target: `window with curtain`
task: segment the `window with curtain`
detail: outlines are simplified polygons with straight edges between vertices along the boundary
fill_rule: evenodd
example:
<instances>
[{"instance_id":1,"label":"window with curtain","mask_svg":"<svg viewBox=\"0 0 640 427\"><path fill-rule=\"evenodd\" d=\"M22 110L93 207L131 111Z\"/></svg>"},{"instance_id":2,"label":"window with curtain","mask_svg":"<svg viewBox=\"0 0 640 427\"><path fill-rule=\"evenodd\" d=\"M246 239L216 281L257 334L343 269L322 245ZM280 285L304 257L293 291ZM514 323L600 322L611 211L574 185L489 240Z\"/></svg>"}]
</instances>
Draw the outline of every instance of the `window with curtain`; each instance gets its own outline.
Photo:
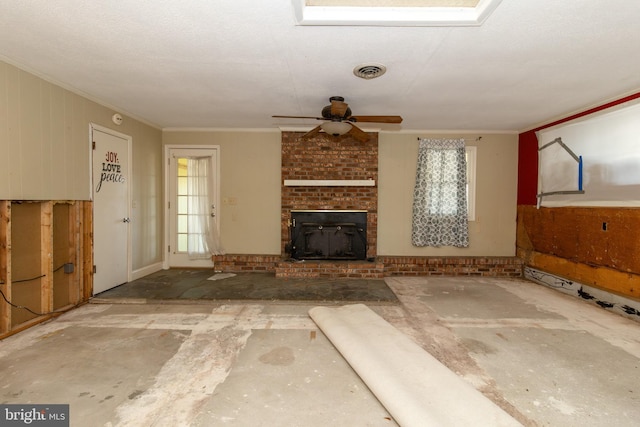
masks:
<instances>
[{"instance_id":1,"label":"window with curtain","mask_svg":"<svg viewBox=\"0 0 640 427\"><path fill-rule=\"evenodd\" d=\"M414 193L412 231L412 243L416 246L429 246L438 247L443 246L468 247L469 243L467 201L467 171L465 145L464 139L421 139L419 145L416 179Z\"/></svg>"},{"instance_id":2,"label":"window with curtain","mask_svg":"<svg viewBox=\"0 0 640 427\"><path fill-rule=\"evenodd\" d=\"M213 255L225 253L220 243L215 220L212 214L212 203L209 197L210 193L209 188L210 181L209 172L211 157L202 157L186 159L186 206L186 231L187 251L190 259L206 259Z\"/></svg>"}]
</instances>

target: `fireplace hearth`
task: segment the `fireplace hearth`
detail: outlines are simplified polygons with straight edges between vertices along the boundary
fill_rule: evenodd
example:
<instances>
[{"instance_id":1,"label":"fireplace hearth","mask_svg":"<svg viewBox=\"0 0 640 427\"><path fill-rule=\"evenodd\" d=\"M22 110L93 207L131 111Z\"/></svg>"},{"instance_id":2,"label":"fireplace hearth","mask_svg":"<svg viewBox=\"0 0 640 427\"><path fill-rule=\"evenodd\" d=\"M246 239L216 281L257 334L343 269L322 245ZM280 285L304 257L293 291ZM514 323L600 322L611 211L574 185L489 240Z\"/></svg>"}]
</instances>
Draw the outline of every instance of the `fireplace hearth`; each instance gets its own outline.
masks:
<instances>
[{"instance_id":1,"label":"fireplace hearth","mask_svg":"<svg viewBox=\"0 0 640 427\"><path fill-rule=\"evenodd\" d=\"M289 247L291 258L302 260L365 260L367 249L367 211L346 211L342 210L314 211L304 211L291 211L291 217L290 234L291 238Z\"/></svg>"}]
</instances>

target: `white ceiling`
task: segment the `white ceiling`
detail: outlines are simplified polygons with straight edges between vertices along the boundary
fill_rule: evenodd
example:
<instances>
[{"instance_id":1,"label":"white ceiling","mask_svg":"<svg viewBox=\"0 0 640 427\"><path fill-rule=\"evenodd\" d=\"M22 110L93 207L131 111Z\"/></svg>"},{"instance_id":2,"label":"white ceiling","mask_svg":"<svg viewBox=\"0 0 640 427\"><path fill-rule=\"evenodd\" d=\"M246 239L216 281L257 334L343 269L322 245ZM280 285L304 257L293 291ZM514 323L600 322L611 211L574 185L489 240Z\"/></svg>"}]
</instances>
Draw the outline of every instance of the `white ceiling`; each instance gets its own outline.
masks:
<instances>
[{"instance_id":1,"label":"white ceiling","mask_svg":"<svg viewBox=\"0 0 640 427\"><path fill-rule=\"evenodd\" d=\"M319 116L331 95L343 95L355 115L402 115L403 125L387 125L391 130L457 130L518 131L640 90L640 2L635 0L503 0L483 25L454 27L296 26L292 0L55 0L0 0L0 58L49 80L161 128L275 128L288 125L316 125L313 120L273 119L271 115ZM384 76L368 81L353 76L354 66L371 62L384 64L388 69Z\"/></svg>"}]
</instances>

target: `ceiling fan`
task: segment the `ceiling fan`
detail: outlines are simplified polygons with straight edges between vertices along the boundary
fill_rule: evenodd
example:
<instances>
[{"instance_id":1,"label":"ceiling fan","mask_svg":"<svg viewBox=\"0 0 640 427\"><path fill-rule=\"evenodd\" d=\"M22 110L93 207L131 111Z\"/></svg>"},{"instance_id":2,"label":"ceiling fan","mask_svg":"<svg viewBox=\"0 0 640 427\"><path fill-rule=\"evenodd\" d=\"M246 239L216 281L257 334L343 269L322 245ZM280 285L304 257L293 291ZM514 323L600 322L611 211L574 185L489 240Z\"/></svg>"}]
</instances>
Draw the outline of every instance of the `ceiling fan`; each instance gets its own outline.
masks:
<instances>
[{"instance_id":1,"label":"ceiling fan","mask_svg":"<svg viewBox=\"0 0 640 427\"><path fill-rule=\"evenodd\" d=\"M324 122L301 137L308 138L318 135L321 131L334 136L338 136L348 134L358 140L364 142L368 140L369 136L353 123L359 122L364 123L385 123L398 124L402 122L402 117L398 116L353 116L348 104L344 102L344 98L340 96L332 96L330 99L331 104L324 107L321 113L322 117L290 116L274 115L273 118L293 118L322 120Z\"/></svg>"}]
</instances>

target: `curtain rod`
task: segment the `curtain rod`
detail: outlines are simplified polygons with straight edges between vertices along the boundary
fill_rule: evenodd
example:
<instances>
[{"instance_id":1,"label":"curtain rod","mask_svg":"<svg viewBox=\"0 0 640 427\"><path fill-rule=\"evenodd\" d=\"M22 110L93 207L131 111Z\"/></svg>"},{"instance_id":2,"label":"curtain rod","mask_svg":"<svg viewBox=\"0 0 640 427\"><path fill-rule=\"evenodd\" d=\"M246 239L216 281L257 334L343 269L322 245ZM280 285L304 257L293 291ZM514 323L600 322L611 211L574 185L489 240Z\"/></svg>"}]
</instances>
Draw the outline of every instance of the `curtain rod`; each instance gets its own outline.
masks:
<instances>
[{"instance_id":1,"label":"curtain rod","mask_svg":"<svg viewBox=\"0 0 640 427\"><path fill-rule=\"evenodd\" d=\"M482 138L482 136L479 136L475 138L475 141L480 141ZM418 141L422 139L423 139L425 138L417 137L417 139Z\"/></svg>"}]
</instances>

